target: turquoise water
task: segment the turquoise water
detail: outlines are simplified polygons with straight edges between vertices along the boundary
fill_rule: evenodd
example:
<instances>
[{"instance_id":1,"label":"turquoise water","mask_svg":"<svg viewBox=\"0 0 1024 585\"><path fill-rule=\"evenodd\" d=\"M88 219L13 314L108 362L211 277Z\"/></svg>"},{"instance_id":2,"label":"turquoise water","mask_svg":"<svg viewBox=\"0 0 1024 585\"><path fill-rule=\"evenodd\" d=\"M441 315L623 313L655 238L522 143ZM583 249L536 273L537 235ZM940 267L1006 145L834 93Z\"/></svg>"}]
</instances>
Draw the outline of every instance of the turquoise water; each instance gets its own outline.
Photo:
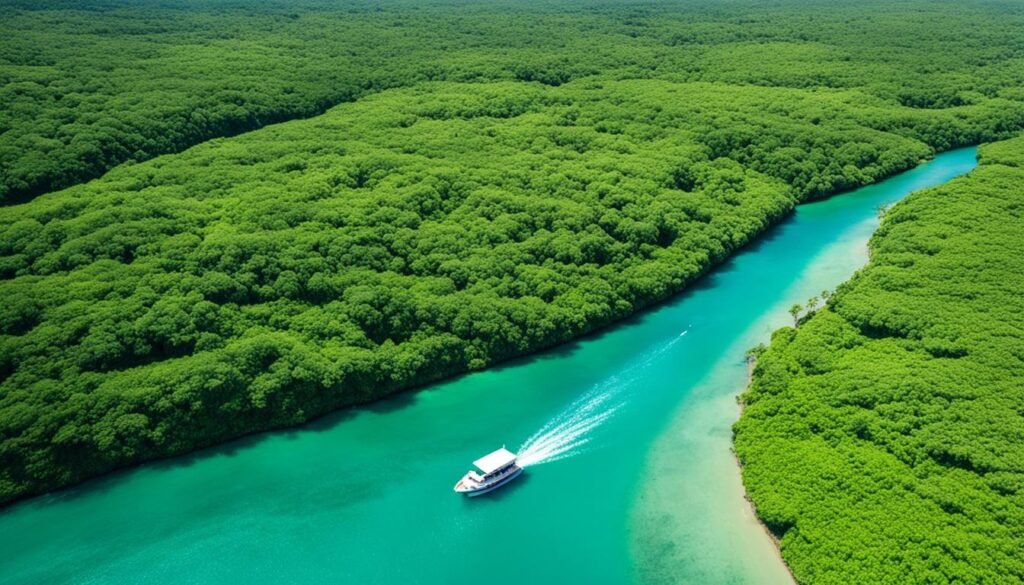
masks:
<instances>
[{"instance_id":1,"label":"turquoise water","mask_svg":"<svg viewBox=\"0 0 1024 585\"><path fill-rule=\"evenodd\" d=\"M299 430L266 434L187 457L149 465L14 506L0 514L0 583L449 583L476 578L492 583L596 583L655 582L758 583L785 582L789 577L742 499L739 477L729 449L730 425L739 414L734 398L745 382L743 352L789 320L786 308L844 280L866 261L865 242L876 225L876 209L914 190L944 182L974 167L975 148L952 151L888 181L819 203L802 206L793 217L675 300L596 336L526 359L323 419ZM470 500L450 491L472 460L506 443L513 450L538 434L532 451L558 452L559 445L572 447L553 461L529 466L521 479L490 495Z\"/></svg>"}]
</instances>

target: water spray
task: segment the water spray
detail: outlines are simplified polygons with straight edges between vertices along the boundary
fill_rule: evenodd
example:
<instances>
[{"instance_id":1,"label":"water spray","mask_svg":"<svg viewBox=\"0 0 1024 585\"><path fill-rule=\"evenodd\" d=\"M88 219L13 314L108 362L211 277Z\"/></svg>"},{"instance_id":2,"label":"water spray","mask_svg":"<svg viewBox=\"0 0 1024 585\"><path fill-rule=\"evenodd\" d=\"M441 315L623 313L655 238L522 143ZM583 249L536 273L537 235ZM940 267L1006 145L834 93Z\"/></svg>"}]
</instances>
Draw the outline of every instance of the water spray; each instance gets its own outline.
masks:
<instances>
[{"instance_id":1,"label":"water spray","mask_svg":"<svg viewBox=\"0 0 1024 585\"><path fill-rule=\"evenodd\" d=\"M675 338L621 371L619 375L613 376L599 383L557 415L526 440L520 448L517 461L520 466L524 467L553 462L579 454L584 446L592 440L593 431L610 419L626 404L626 400L618 398L622 391L632 385L640 371L649 366L678 342L688 332L684 330Z\"/></svg>"}]
</instances>

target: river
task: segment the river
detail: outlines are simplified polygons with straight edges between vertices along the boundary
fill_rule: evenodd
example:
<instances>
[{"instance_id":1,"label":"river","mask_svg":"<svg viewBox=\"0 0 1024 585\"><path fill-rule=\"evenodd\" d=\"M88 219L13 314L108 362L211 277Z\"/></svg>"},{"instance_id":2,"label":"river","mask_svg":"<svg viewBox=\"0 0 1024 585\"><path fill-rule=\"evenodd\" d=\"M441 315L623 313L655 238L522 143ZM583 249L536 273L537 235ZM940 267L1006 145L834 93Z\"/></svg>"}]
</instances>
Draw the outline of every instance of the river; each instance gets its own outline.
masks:
<instances>
[{"instance_id":1,"label":"river","mask_svg":"<svg viewBox=\"0 0 1024 585\"><path fill-rule=\"evenodd\" d=\"M546 583L786 583L790 577L743 499L739 475L730 450L731 424L739 416L735 397L745 383L744 352L790 320L787 307L839 284L867 261L866 241L877 225L877 209L921 188L940 184L975 167L976 148L953 150L887 181L807 206L677 298L597 335L524 359L359 408L343 411L296 430L263 434L188 456L149 464L16 505L0 513L0 583L249 583L450 584L472 579L494 584ZM509 487L471 500L452 493L452 486L474 459L504 444L518 450L532 437L531 458L540 459Z\"/></svg>"}]
</instances>

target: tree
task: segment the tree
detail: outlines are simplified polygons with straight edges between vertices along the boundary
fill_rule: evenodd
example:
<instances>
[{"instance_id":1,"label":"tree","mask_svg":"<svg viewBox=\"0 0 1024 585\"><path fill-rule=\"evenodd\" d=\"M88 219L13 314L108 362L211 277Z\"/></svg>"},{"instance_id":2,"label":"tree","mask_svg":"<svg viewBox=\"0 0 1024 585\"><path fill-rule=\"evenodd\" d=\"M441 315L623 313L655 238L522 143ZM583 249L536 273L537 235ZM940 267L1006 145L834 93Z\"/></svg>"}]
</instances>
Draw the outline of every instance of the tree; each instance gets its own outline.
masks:
<instances>
[{"instance_id":1,"label":"tree","mask_svg":"<svg viewBox=\"0 0 1024 585\"><path fill-rule=\"evenodd\" d=\"M794 321L794 327L799 324L799 317L804 308L799 304L795 304L790 307L789 312Z\"/></svg>"}]
</instances>

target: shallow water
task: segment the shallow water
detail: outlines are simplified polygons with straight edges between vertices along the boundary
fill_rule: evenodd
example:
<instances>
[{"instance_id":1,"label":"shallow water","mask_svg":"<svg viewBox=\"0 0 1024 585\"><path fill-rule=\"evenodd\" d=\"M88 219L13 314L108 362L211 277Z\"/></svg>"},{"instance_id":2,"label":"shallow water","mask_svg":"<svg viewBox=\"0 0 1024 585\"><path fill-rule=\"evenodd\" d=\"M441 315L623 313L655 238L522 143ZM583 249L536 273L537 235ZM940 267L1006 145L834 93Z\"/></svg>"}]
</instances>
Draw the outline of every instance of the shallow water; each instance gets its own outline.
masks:
<instances>
[{"instance_id":1,"label":"shallow water","mask_svg":"<svg viewBox=\"0 0 1024 585\"><path fill-rule=\"evenodd\" d=\"M865 243L876 225L876 209L914 190L942 183L974 167L974 148L947 152L918 168L871 187L800 208L793 217L675 300L596 336L529 358L335 415L294 431L270 433L190 456L149 465L14 506L0 514L0 583L451 583L476 577L491 583L621 583L630 582L785 583L788 574L746 506L730 449L730 426L739 413L734 398L745 381L744 351L790 320L786 308L848 278L866 259ZM450 491L472 460L504 444L515 450L529 440L532 463L520 479L487 496L468 500Z\"/></svg>"}]
</instances>

